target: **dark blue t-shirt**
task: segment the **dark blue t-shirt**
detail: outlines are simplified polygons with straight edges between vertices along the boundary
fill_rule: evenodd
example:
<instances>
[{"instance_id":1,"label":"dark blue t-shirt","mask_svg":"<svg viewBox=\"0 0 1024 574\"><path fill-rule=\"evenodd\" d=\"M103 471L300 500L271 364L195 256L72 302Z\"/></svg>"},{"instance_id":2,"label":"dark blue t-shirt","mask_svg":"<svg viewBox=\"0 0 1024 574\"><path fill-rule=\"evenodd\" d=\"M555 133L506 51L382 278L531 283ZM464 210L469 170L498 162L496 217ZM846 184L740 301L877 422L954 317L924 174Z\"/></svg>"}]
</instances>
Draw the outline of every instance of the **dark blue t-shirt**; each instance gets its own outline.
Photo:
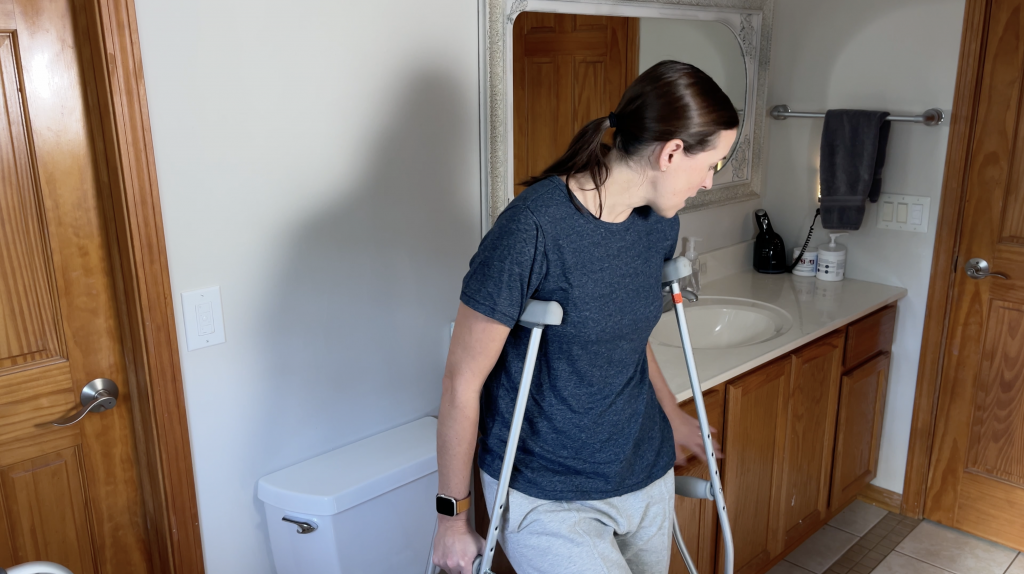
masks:
<instances>
[{"instance_id":1,"label":"dark blue t-shirt","mask_svg":"<svg viewBox=\"0 0 1024 574\"><path fill-rule=\"evenodd\" d=\"M671 469L676 458L671 428L649 380L646 343L662 312L661 273L664 261L673 257L678 235L679 218L664 218L646 207L635 209L623 223L608 223L577 209L564 182L553 176L526 189L507 207L483 239L463 283L461 301L470 308L513 328L500 356L482 391L478 464L495 479L500 471L527 347L530 330L515 324L528 298L559 302L565 311L562 325L547 327L543 335L510 487L533 497L549 500L596 500L627 494L649 485Z\"/></svg>"}]
</instances>

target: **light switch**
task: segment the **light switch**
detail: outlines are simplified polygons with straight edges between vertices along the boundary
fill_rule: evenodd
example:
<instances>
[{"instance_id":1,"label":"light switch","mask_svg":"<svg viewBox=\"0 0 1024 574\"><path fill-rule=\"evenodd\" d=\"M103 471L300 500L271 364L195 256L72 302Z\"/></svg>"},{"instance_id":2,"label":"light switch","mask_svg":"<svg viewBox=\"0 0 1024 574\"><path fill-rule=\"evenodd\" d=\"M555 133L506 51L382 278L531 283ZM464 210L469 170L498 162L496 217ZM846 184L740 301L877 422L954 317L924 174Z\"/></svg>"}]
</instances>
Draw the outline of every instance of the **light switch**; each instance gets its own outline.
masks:
<instances>
[{"instance_id":1,"label":"light switch","mask_svg":"<svg viewBox=\"0 0 1024 574\"><path fill-rule=\"evenodd\" d=\"M928 226L930 203L930 198L926 197L895 194L881 194L878 201L877 218L877 228L886 229L921 232L928 232Z\"/></svg>"},{"instance_id":2,"label":"light switch","mask_svg":"<svg viewBox=\"0 0 1024 574\"><path fill-rule=\"evenodd\" d=\"M894 202L882 202L881 217L882 221L887 222L892 222L894 218Z\"/></svg>"},{"instance_id":3,"label":"light switch","mask_svg":"<svg viewBox=\"0 0 1024 574\"><path fill-rule=\"evenodd\" d=\"M190 351L217 344L224 343L225 339L219 287L181 293L181 297L187 348Z\"/></svg>"},{"instance_id":4,"label":"light switch","mask_svg":"<svg viewBox=\"0 0 1024 574\"><path fill-rule=\"evenodd\" d=\"M923 216L923 206L919 204L911 204L909 213L908 222L912 225L921 225Z\"/></svg>"},{"instance_id":5,"label":"light switch","mask_svg":"<svg viewBox=\"0 0 1024 574\"><path fill-rule=\"evenodd\" d=\"M908 204L904 203L898 203L896 211L896 223L907 223L908 215Z\"/></svg>"}]
</instances>

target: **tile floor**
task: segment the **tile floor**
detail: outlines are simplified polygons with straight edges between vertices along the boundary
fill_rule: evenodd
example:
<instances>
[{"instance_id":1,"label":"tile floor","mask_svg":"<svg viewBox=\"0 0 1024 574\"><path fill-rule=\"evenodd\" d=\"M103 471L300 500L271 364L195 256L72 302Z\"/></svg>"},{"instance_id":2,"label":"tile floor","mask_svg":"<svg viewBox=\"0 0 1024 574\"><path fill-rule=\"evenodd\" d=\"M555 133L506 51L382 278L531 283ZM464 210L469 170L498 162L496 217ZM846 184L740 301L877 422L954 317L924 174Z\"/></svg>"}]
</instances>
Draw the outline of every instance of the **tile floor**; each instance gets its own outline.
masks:
<instances>
[{"instance_id":1,"label":"tile floor","mask_svg":"<svg viewBox=\"0 0 1024 574\"><path fill-rule=\"evenodd\" d=\"M995 543L931 522L907 518L881 509L858 500L834 518L771 570L771 574L1024 574L1024 554Z\"/></svg>"}]
</instances>

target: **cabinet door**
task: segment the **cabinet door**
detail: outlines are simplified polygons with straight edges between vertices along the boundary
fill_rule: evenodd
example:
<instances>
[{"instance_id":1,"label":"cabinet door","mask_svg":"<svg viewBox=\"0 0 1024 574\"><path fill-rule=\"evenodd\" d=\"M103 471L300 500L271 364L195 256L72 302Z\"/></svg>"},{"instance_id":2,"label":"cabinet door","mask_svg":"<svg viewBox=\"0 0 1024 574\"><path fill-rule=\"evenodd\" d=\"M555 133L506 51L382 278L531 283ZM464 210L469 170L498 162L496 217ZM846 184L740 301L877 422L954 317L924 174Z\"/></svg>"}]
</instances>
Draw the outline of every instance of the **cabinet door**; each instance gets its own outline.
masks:
<instances>
[{"instance_id":1,"label":"cabinet door","mask_svg":"<svg viewBox=\"0 0 1024 574\"><path fill-rule=\"evenodd\" d=\"M785 413L791 373L791 361L788 357L742 376L727 384L724 438L724 451L727 456L723 465L723 484L735 546L735 574L745 574L758 571L782 550L777 518L782 459L785 434ZM723 554L719 547L719 571L723 570L721 562Z\"/></svg>"},{"instance_id":2,"label":"cabinet door","mask_svg":"<svg viewBox=\"0 0 1024 574\"><path fill-rule=\"evenodd\" d=\"M716 509L711 501L676 497L676 511L677 519L687 550L700 572L713 572L715 563L718 521ZM709 424L718 431L717 439L721 441L724 406L724 393L720 387L704 392L704 398ZM675 469L676 476L695 476L705 479L709 478L707 464L699 460L694 456L690 456L686 465ZM673 542L672 559L669 574L687 574L686 567ZM691 399L681 404L680 408L690 415L696 417L696 410Z\"/></svg>"},{"instance_id":3,"label":"cabinet door","mask_svg":"<svg viewBox=\"0 0 1024 574\"><path fill-rule=\"evenodd\" d=\"M836 509L851 499L876 476L877 464L889 365L889 353L885 353L842 377L841 385L834 461L831 504Z\"/></svg>"},{"instance_id":4,"label":"cabinet door","mask_svg":"<svg viewBox=\"0 0 1024 574\"><path fill-rule=\"evenodd\" d=\"M789 547L810 531L817 528L827 515L829 507L829 494L836 415L845 335L842 331L828 336L792 354L792 375L789 386L789 399L787 407L785 448L782 469L782 498L778 503L784 547Z\"/></svg>"}]
</instances>

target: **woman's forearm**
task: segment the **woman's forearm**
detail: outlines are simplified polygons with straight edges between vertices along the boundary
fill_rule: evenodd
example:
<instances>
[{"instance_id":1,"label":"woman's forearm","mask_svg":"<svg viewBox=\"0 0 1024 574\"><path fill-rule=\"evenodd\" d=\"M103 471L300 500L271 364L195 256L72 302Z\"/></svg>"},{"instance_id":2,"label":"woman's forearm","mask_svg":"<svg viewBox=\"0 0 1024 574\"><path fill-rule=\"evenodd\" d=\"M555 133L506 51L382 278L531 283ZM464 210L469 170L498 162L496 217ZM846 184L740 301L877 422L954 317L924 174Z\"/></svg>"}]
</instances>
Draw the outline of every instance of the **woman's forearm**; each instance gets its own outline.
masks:
<instances>
[{"instance_id":1,"label":"woman's forearm","mask_svg":"<svg viewBox=\"0 0 1024 574\"><path fill-rule=\"evenodd\" d=\"M459 392L457 383L445 381L438 418L437 441L439 492L460 501L468 495L470 487L472 461L477 434L479 415L479 392Z\"/></svg>"},{"instance_id":2,"label":"woman's forearm","mask_svg":"<svg viewBox=\"0 0 1024 574\"><path fill-rule=\"evenodd\" d=\"M496 363L511 329L460 303L445 369L441 402L438 417L437 446L439 493L460 500L469 495L472 463L480 414L479 402L482 389L488 375ZM467 515L458 515L454 520L465 520ZM449 519L441 515L440 520Z\"/></svg>"}]
</instances>

